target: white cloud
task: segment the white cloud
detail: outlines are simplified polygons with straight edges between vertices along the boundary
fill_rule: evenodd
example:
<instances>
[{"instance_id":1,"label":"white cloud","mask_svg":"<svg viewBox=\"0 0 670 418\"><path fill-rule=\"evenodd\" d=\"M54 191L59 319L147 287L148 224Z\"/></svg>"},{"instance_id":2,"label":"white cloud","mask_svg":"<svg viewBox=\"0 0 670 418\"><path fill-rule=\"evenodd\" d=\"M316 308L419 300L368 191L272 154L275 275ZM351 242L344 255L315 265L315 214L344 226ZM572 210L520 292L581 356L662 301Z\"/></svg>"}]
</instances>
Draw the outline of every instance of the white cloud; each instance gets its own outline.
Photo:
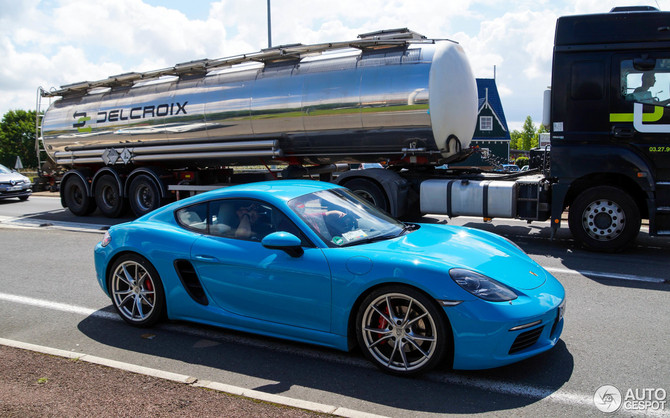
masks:
<instances>
[{"instance_id":1,"label":"white cloud","mask_svg":"<svg viewBox=\"0 0 670 418\"><path fill-rule=\"evenodd\" d=\"M12 108L34 108L36 86L51 87L86 80L94 80L129 71L147 71L201 58L217 58L255 51L267 46L266 0L219 0L210 4L208 18L192 19L183 11L147 4L140 0L117 0L110 2L83 0L56 0L49 2L34 0L0 0L0 52L3 62L0 73L0 115ZM613 6L628 4L649 4L649 0L519 0L504 2L497 0L464 0L460 1L426 0L419 2L407 0L272 0L272 44L327 42L355 38L357 34L380 29L407 27L430 37L454 39L462 43L468 54L476 77L492 77L496 65L498 86L509 123L523 122L527 114L539 121L542 109L542 91L549 85L555 20L560 15L608 11ZM669 0L658 0L666 10ZM188 2L183 2L183 10L189 7Z\"/></svg>"}]
</instances>

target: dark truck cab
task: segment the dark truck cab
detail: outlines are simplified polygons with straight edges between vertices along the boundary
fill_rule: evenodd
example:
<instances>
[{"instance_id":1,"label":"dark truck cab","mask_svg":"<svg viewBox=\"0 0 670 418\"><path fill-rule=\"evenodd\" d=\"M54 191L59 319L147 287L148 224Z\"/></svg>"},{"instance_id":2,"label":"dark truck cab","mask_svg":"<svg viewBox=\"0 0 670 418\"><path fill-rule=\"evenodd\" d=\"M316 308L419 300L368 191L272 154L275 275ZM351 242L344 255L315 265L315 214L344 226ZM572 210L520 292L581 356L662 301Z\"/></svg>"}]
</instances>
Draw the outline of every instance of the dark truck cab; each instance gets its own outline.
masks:
<instances>
[{"instance_id":1,"label":"dark truck cab","mask_svg":"<svg viewBox=\"0 0 670 418\"><path fill-rule=\"evenodd\" d=\"M670 13L648 7L638 8L615 8L610 13L560 17L557 23L554 50L550 118L551 148L550 152L551 206L552 227L559 228L562 211L569 206L569 226L574 238L591 250L616 251L632 244L640 229L641 219L649 219L649 235L670 236L670 96Z\"/></svg>"}]
</instances>

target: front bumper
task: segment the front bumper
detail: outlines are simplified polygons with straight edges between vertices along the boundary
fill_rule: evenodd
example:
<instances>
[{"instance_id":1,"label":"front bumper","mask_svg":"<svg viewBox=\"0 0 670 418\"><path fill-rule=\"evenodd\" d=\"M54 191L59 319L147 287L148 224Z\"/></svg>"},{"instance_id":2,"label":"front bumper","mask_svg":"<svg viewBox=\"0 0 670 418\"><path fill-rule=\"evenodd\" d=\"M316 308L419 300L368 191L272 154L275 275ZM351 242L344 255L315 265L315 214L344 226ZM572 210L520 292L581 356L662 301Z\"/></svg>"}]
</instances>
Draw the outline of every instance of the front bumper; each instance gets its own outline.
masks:
<instances>
[{"instance_id":1,"label":"front bumper","mask_svg":"<svg viewBox=\"0 0 670 418\"><path fill-rule=\"evenodd\" d=\"M511 302L494 303L482 301L470 301L451 307L444 308L449 318L454 336L454 369L476 370L503 366L532 357L548 350L556 345L563 329L565 305L565 296L561 285L560 292L544 293L532 297L522 296Z\"/></svg>"},{"instance_id":2,"label":"front bumper","mask_svg":"<svg viewBox=\"0 0 670 418\"><path fill-rule=\"evenodd\" d=\"M8 184L0 184L0 199L19 197L30 196L32 193L32 184L18 184L14 185Z\"/></svg>"}]
</instances>

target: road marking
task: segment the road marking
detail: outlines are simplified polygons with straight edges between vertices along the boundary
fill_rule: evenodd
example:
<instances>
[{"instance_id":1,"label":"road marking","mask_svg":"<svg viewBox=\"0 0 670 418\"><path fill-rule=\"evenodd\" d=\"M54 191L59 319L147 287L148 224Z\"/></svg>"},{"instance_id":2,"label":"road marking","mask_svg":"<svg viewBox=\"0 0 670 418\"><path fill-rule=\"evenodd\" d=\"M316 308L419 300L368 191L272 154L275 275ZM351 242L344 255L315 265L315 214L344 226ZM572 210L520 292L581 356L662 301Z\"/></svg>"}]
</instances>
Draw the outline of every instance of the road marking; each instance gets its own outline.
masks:
<instances>
[{"instance_id":1,"label":"road marking","mask_svg":"<svg viewBox=\"0 0 670 418\"><path fill-rule=\"evenodd\" d=\"M546 400L565 405L594 408L593 395L543 387L524 385L510 382L464 376L455 374L436 372L431 372L424 375L426 379L436 382L470 387L505 395L517 396L537 400ZM238 335L227 335L222 332L200 329L183 325L169 324L157 326L160 329L178 332L227 342L240 343L256 347L328 361L351 366L374 369L374 366L364 359L350 357L344 353L340 354L322 351L317 347L310 349L304 349L274 341L267 343ZM81 315L95 317L108 320L121 321L120 317L115 313L29 297L0 293L0 300ZM228 385L203 381L199 381L199 385L213 389L231 393L238 392L225 390ZM652 411L625 411L632 415L640 415L651 414L661 416L670 416L670 413L663 411L656 413ZM237 388L253 395L252 390L244 388ZM257 399L266 400L267 393L261 392L262 396ZM69 356L82 354L66 352Z\"/></svg>"},{"instance_id":2,"label":"road marking","mask_svg":"<svg viewBox=\"0 0 670 418\"><path fill-rule=\"evenodd\" d=\"M543 268L551 273L570 274L574 274L608 279L632 281L652 283L666 283L668 280L661 278L645 276L641 276L625 274L600 272L584 270L575 270L563 268L545 267Z\"/></svg>"},{"instance_id":3,"label":"road marking","mask_svg":"<svg viewBox=\"0 0 670 418\"><path fill-rule=\"evenodd\" d=\"M47 220L43 219L30 219L23 217L18 217L0 216L0 227L19 228L42 229L54 229L78 232L96 233L100 234L104 232L104 230L109 228L109 225L101 224L95 224Z\"/></svg>"}]
</instances>

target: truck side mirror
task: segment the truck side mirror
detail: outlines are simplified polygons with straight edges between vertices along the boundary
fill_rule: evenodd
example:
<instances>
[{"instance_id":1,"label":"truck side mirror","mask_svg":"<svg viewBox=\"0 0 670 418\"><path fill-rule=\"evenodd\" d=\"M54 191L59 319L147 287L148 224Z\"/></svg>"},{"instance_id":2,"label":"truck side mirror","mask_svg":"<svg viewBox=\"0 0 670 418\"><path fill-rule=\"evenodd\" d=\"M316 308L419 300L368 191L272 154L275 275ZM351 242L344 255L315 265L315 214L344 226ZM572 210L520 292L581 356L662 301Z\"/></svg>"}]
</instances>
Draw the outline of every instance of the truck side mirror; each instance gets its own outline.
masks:
<instances>
[{"instance_id":1,"label":"truck side mirror","mask_svg":"<svg viewBox=\"0 0 670 418\"><path fill-rule=\"evenodd\" d=\"M633 61L633 65L635 69L635 70L642 71L650 71L654 69L656 65L656 59L652 58L644 57L640 58L635 58Z\"/></svg>"}]
</instances>

